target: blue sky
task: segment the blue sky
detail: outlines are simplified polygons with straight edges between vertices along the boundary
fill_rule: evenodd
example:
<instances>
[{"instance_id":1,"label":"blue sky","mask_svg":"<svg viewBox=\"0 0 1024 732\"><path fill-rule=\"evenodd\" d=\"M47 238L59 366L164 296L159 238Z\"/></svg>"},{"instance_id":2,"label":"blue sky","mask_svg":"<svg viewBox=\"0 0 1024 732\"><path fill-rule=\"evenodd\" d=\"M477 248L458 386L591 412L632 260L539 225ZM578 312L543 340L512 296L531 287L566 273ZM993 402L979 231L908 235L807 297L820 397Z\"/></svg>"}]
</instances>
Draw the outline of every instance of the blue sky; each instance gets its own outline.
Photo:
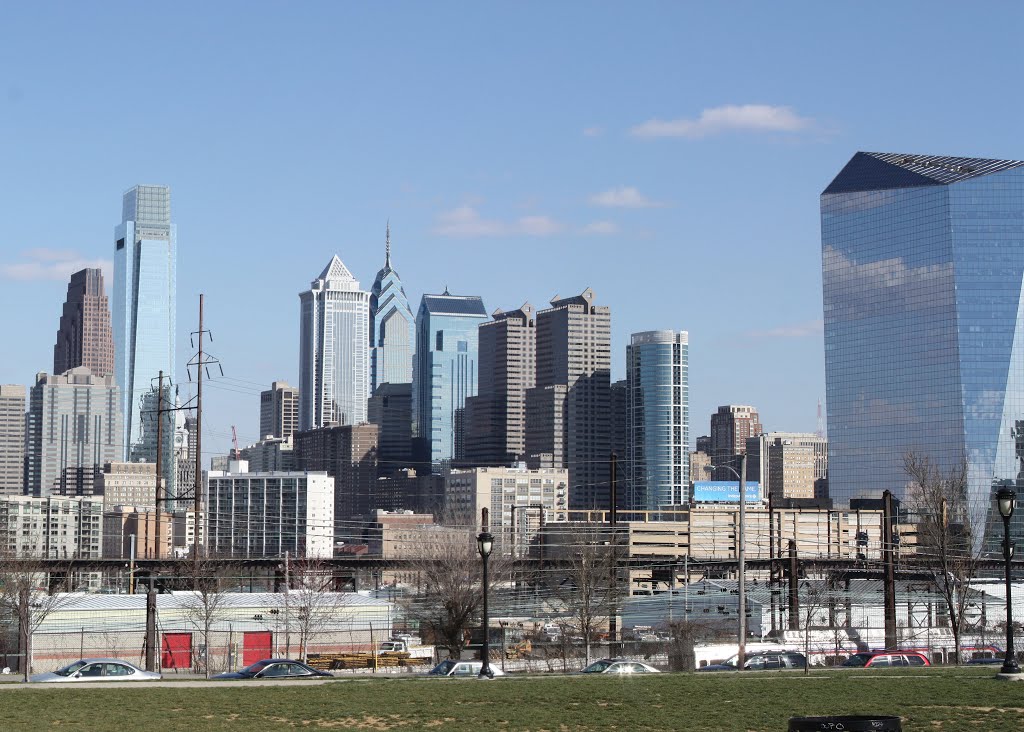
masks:
<instances>
[{"instance_id":1,"label":"blue sky","mask_svg":"<svg viewBox=\"0 0 1024 732\"><path fill-rule=\"evenodd\" d=\"M817 401L824 398L818 194L856 150L1023 158L1019 41L1024 13L1020 4L902 3L267 3L213 3L7 3L0 6L0 299L5 333L0 382L30 384L36 371L51 369L53 341L70 271L111 259L122 191L137 183L170 184L178 237L179 365L186 363L201 291L225 377L206 390L204 448L225 451L233 423L244 443L258 438L258 391L277 378L297 383L298 295L337 253L367 289L383 261L385 221L391 221L393 258L415 309L423 292L479 293L490 311L593 289L613 311L613 378L623 377L625 347L631 332L673 327L690 333L691 435L705 434L716 404L757 405L768 430L815 430Z\"/></svg>"}]
</instances>

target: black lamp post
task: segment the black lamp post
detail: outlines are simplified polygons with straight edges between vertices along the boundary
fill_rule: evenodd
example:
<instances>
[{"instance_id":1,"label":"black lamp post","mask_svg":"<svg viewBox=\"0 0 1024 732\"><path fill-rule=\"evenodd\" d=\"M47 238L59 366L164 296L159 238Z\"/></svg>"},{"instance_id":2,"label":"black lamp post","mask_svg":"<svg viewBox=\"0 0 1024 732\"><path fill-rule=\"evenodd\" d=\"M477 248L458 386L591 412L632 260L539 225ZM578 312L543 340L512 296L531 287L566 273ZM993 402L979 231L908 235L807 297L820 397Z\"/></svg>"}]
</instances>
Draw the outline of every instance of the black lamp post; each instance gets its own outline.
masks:
<instances>
[{"instance_id":1,"label":"black lamp post","mask_svg":"<svg viewBox=\"0 0 1024 732\"><path fill-rule=\"evenodd\" d=\"M479 552L483 563L483 640L482 663L479 678L493 678L493 673L490 668L489 659L489 630L488 597L489 592L488 579L488 559L492 551L494 536L485 530L477 538Z\"/></svg>"},{"instance_id":2,"label":"black lamp post","mask_svg":"<svg viewBox=\"0 0 1024 732\"><path fill-rule=\"evenodd\" d=\"M1012 609L1011 561L1013 553L1013 546L1010 541L1010 520L1014 512L1016 495L1014 489L1004 484L997 492L997 498L998 508L1003 520L1004 528L1004 535L1003 552L1005 563L1006 597L1006 649L1004 661L1000 673L1005 674L1020 674L1020 669L1015 657L1013 632Z\"/></svg>"}]
</instances>

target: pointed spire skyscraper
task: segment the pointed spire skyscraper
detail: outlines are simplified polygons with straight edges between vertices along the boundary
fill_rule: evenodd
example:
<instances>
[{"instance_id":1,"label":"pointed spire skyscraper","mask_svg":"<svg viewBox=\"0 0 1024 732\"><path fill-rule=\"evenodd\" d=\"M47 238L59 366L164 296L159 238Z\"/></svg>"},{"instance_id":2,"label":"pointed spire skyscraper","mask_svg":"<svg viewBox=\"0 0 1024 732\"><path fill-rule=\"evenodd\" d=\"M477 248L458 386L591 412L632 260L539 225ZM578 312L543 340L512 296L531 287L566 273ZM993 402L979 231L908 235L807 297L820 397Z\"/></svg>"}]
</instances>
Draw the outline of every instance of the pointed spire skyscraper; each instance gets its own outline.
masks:
<instances>
[{"instance_id":1,"label":"pointed spire skyscraper","mask_svg":"<svg viewBox=\"0 0 1024 732\"><path fill-rule=\"evenodd\" d=\"M365 422L367 415L368 383L368 366L367 329L370 294L361 290L358 282L336 254L319 277L312 282L309 291L301 292L299 430L308 430L333 423L349 425Z\"/></svg>"},{"instance_id":2,"label":"pointed spire skyscraper","mask_svg":"<svg viewBox=\"0 0 1024 732\"><path fill-rule=\"evenodd\" d=\"M390 250L390 226L388 221L386 229L386 247L384 267L379 271L371 288L369 310L370 376L371 395L382 383L401 384L411 383L415 323L401 279L391 265Z\"/></svg>"}]
</instances>

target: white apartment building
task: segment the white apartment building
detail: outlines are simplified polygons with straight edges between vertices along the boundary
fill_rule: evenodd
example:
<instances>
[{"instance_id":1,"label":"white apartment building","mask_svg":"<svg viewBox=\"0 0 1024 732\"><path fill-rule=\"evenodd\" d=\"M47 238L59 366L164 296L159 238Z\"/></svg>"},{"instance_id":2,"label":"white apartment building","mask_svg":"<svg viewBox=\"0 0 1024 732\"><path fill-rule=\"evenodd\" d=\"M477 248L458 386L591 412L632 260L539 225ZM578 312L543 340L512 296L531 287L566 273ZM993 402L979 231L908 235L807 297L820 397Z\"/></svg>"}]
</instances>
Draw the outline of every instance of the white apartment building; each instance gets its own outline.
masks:
<instances>
[{"instance_id":1,"label":"white apartment building","mask_svg":"<svg viewBox=\"0 0 1024 732\"><path fill-rule=\"evenodd\" d=\"M214 557L276 557L288 552L295 558L329 558L333 555L335 479L324 472L249 472L247 462L232 460L227 471L209 471L207 488L207 552Z\"/></svg>"},{"instance_id":2,"label":"white apartment building","mask_svg":"<svg viewBox=\"0 0 1024 732\"><path fill-rule=\"evenodd\" d=\"M101 497L61 497L0 496L0 549L11 556L56 559L83 559L100 558L102 549L103 504Z\"/></svg>"}]
</instances>

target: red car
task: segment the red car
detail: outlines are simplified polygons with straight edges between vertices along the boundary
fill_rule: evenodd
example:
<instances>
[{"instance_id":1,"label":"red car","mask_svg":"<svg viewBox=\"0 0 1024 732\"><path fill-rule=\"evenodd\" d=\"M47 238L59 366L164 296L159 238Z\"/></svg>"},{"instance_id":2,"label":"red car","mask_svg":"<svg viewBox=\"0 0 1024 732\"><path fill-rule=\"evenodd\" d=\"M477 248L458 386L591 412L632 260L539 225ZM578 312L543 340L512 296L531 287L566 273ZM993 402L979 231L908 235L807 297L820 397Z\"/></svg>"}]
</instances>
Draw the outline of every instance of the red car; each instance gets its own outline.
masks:
<instances>
[{"instance_id":1,"label":"red car","mask_svg":"<svg viewBox=\"0 0 1024 732\"><path fill-rule=\"evenodd\" d=\"M843 663L844 667L874 668L883 667L918 667L931 665L926 656L918 652L894 650L896 651L865 652L854 654Z\"/></svg>"}]
</instances>

